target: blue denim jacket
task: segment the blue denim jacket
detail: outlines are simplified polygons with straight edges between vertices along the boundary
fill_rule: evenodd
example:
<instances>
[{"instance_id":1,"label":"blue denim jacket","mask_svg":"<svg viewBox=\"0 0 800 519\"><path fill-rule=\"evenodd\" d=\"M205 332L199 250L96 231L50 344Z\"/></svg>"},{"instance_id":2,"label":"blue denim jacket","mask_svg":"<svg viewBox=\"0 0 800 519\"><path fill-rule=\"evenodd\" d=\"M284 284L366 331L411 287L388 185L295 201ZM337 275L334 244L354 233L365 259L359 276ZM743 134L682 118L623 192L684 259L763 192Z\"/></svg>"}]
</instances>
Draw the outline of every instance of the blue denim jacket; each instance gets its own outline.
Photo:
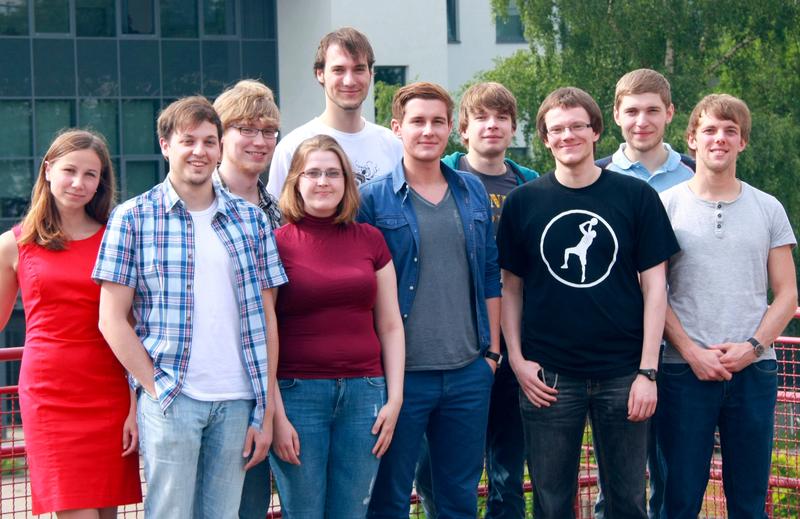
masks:
<instances>
[{"instance_id":1,"label":"blue denim jacket","mask_svg":"<svg viewBox=\"0 0 800 519\"><path fill-rule=\"evenodd\" d=\"M358 220L375 226L382 232L392 255L397 274L399 307L404 321L408 318L413 302L419 275L418 253L419 249L419 236L417 219L409 195L409 187L406 181L402 161L391 173L376 178L360 186L361 202ZM490 333L486 299L500 296L500 274L497 259L497 249L493 234L490 205L487 193L480 180L472 174L455 171L441 162L441 170L447 182L458 209L463 226L473 286L475 316L481 349L485 351L490 346Z\"/></svg>"}]
</instances>

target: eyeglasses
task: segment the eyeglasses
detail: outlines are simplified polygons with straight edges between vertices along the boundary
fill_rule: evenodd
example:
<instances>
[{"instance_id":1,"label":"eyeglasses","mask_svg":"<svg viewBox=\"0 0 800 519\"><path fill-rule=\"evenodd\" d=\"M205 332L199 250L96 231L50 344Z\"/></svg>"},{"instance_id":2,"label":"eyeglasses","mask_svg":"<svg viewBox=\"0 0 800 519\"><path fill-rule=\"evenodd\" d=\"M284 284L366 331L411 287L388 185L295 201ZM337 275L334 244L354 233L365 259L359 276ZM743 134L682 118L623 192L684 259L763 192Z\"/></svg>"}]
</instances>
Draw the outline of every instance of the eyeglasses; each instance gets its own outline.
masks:
<instances>
[{"instance_id":1,"label":"eyeglasses","mask_svg":"<svg viewBox=\"0 0 800 519\"><path fill-rule=\"evenodd\" d=\"M559 136L565 133L566 130L568 130L573 134L580 133L592 127L590 123L576 123L566 127L558 126L547 129L547 135Z\"/></svg>"},{"instance_id":2,"label":"eyeglasses","mask_svg":"<svg viewBox=\"0 0 800 519\"><path fill-rule=\"evenodd\" d=\"M262 134L265 140L274 140L278 138L279 134L279 130L272 128L262 129L250 127L238 126L233 126L231 127L236 128L243 137L254 138L260 133Z\"/></svg>"},{"instance_id":3,"label":"eyeglasses","mask_svg":"<svg viewBox=\"0 0 800 519\"><path fill-rule=\"evenodd\" d=\"M301 176L302 175L309 179L313 180L317 180L323 176L330 180L335 180L343 177L343 171L335 169L325 170L311 169L301 172Z\"/></svg>"}]
</instances>

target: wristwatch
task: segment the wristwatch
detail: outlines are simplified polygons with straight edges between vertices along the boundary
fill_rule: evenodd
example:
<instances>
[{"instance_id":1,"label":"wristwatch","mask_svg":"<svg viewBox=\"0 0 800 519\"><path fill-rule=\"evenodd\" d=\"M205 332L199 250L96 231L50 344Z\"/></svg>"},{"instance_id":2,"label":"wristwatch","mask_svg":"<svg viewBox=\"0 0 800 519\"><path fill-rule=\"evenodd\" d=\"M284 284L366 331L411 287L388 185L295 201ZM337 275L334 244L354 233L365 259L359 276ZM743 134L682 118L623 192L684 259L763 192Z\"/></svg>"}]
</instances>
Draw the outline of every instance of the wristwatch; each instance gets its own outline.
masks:
<instances>
[{"instance_id":1,"label":"wristwatch","mask_svg":"<svg viewBox=\"0 0 800 519\"><path fill-rule=\"evenodd\" d=\"M501 354L493 352L489 350L487 350L484 355L484 357L494 361L498 366L501 364L503 357Z\"/></svg>"},{"instance_id":2,"label":"wristwatch","mask_svg":"<svg viewBox=\"0 0 800 519\"><path fill-rule=\"evenodd\" d=\"M753 352L757 358L763 355L765 351L765 346L760 343L756 338L750 337L745 341L749 343L753 346Z\"/></svg>"},{"instance_id":3,"label":"wristwatch","mask_svg":"<svg viewBox=\"0 0 800 519\"><path fill-rule=\"evenodd\" d=\"M658 373L656 369L640 369L642 368L638 369L637 374L640 375L644 376L650 380L652 381L656 381L657 379L657 373Z\"/></svg>"}]
</instances>

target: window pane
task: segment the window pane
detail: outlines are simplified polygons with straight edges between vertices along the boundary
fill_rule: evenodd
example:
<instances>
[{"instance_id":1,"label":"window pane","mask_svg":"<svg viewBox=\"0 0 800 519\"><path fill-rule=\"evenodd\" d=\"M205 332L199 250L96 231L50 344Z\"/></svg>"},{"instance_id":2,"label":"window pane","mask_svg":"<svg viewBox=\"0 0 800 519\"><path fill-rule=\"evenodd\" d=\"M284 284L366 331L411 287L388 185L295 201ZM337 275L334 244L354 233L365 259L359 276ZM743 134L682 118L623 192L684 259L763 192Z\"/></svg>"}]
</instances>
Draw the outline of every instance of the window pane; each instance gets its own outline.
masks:
<instances>
[{"instance_id":1,"label":"window pane","mask_svg":"<svg viewBox=\"0 0 800 519\"><path fill-rule=\"evenodd\" d=\"M13 121L13 124L0 124L0 157L28 157L32 155L31 134L31 109L30 102L26 101L4 101L0 103L0 121Z\"/></svg>"},{"instance_id":2,"label":"window pane","mask_svg":"<svg viewBox=\"0 0 800 519\"><path fill-rule=\"evenodd\" d=\"M30 39L0 39L0 68L3 72L0 76L0 96L30 96L31 92L30 47Z\"/></svg>"},{"instance_id":3,"label":"window pane","mask_svg":"<svg viewBox=\"0 0 800 519\"><path fill-rule=\"evenodd\" d=\"M76 30L77 36L95 36L99 37L106 36L116 36L116 29L114 0L75 0L76 18Z\"/></svg>"},{"instance_id":4,"label":"window pane","mask_svg":"<svg viewBox=\"0 0 800 519\"><path fill-rule=\"evenodd\" d=\"M239 42L217 41L203 41L203 93L210 97L214 97L221 93L225 87L239 79L241 74L240 67Z\"/></svg>"},{"instance_id":5,"label":"window pane","mask_svg":"<svg viewBox=\"0 0 800 519\"><path fill-rule=\"evenodd\" d=\"M79 123L81 127L90 128L100 133L105 137L112 155L119 155L118 125L117 116L117 101L101 100L91 98L81 100L79 107Z\"/></svg>"},{"instance_id":6,"label":"window pane","mask_svg":"<svg viewBox=\"0 0 800 519\"><path fill-rule=\"evenodd\" d=\"M7 35L28 35L28 0L4 0L2 3L2 9L0 9L0 34Z\"/></svg>"},{"instance_id":7,"label":"window pane","mask_svg":"<svg viewBox=\"0 0 800 519\"><path fill-rule=\"evenodd\" d=\"M75 126L75 122L74 105L73 101L62 100L52 101L35 101L35 119L36 153L39 156L43 156L51 143L59 132L63 129Z\"/></svg>"},{"instance_id":8,"label":"window pane","mask_svg":"<svg viewBox=\"0 0 800 519\"><path fill-rule=\"evenodd\" d=\"M376 82L381 81L388 84L395 85L404 85L406 81L406 66L374 66L374 81Z\"/></svg>"},{"instance_id":9,"label":"window pane","mask_svg":"<svg viewBox=\"0 0 800 519\"><path fill-rule=\"evenodd\" d=\"M158 102L147 100L129 100L122 103L123 125L123 153L129 155L150 155L158 153L155 126L155 121L158 110Z\"/></svg>"},{"instance_id":10,"label":"window pane","mask_svg":"<svg viewBox=\"0 0 800 519\"><path fill-rule=\"evenodd\" d=\"M198 33L198 17L196 0L161 0L161 33L162 37L197 37Z\"/></svg>"},{"instance_id":11,"label":"window pane","mask_svg":"<svg viewBox=\"0 0 800 519\"><path fill-rule=\"evenodd\" d=\"M274 0L242 0L242 36L245 38L258 38L275 39L276 30L275 27L275 17L276 9Z\"/></svg>"},{"instance_id":12,"label":"window pane","mask_svg":"<svg viewBox=\"0 0 800 519\"><path fill-rule=\"evenodd\" d=\"M39 33L70 33L69 18L69 4L68 0L34 0L34 9L35 31Z\"/></svg>"},{"instance_id":13,"label":"window pane","mask_svg":"<svg viewBox=\"0 0 800 519\"><path fill-rule=\"evenodd\" d=\"M160 89L158 49L158 43L153 41L120 40L121 88L123 96L160 96Z\"/></svg>"},{"instance_id":14,"label":"window pane","mask_svg":"<svg viewBox=\"0 0 800 519\"><path fill-rule=\"evenodd\" d=\"M154 13L154 7L153 0L122 0L122 32L126 34L154 34L155 30Z\"/></svg>"},{"instance_id":15,"label":"window pane","mask_svg":"<svg viewBox=\"0 0 800 519\"><path fill-rule=\"evenodd\" d=\"M34 92L36 96L75 96L74 44L73 40L63 39L34 39Z\"/></svg>"},{"instance_id":16,"label":"window pane","mask_svg":"<svg viewBox=\"0 0 800 519\"><path fill-rule=\"evenodd\" d=\"M152 188L155 184L159 182L158 162L154 161L128 161L126 164L126 197L130 198L140 194Z\"/></svg>"},{"instance_id":17,"label":"window pane","mask_svg":"<svg viewBox=\"0 0 800 519\"><path fill-rule=\"evenodd\" d=\"M3 173L3 182L0 188L0 216L7 218L18 218L24 215L29 204L33 185L33 166L31 160L4 160L0 162L0 169Z\"/></svg>"},{"instance_id":18,"label":"window pane","mask_svg":"<svg viewBox=\"0 0 800 519\"><path fill-rule=\"evenodd\" d=\"M199 41L180 41L162 40L162 65L164 94L170 96L181 96L194 94L200 91L200 52Z\"/></svg>"},{"instance_id":19,"label":"window pane","mask_svg":"<svg viewBox=\"0 0 800 519\"><path fill-rule=\"evenodd\" d=\"M235 0L203 0L204 12L204 28L205 34L214 35L236 35L236 25ZM245 15L249 16L250 12Z\"/></svg>"},{"instance_id":20,"label":"window pane","mask_svg":"<svg viewBox=\"0 0 800 519\"><path fill-rule=\"evenodd\" d=\"M106 97L118 95L117 62L117 49L116 40L77 40L78 60L79 96L93 96Z\"/></svg>"},{"instance_id":21,"label":"window pane","mask_svg":"<svg viewBox=\"0 0 800 519\"><path fill-rule=\"evenodd\" d=\"M449 43L458 43L460 40L459 36L458 15L458 0L447 0L446 6L447 16L447 34Z\"/></svg>"},{"instance_id":22,"label":"window pane","mask_svg":"<svg viewBox=\"0 0 800 519\"><path fill-rule=\"evenodd\" d=\"M242 41L242 77L259 79L275 91L277 97L278 80L277 82L277 54L275 42L269 41Z\"/></svg>"},{"instance_id":23,"label":"window pane","mask_svg":"<svg viewBox=\"0 0 800 519\"><path fill-rule=\"evenodd\" d=\"M496 43L525 43L524 28L522 24L521 17L516 5L509 4L506 18L496 17Z\"/></svg>"}]
</instances>

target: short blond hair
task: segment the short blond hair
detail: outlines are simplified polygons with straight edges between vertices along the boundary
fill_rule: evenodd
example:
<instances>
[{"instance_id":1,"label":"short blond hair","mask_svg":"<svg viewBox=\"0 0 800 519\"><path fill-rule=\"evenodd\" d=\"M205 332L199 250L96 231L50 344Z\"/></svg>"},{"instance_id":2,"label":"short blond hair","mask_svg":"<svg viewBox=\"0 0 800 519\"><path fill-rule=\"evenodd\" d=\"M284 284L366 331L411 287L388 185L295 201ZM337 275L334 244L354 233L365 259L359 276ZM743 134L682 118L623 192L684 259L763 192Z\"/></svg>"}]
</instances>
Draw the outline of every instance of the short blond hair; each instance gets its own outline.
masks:
<instances>
[{"instance_id":1,"label":"short blond hair","mask_svg":"<svg viewBox=\"0 0 800 519\"><path fill-rule=\"evenodd\" d=\"M344 182L345 186L343 198L339 204L335 213L334 223L348 224L354 222L358 212L360 203L360 196L349 159L344 151L335 139L327 135L317 135L303 141L294 152L286 179L279 200L279 206L285 220L290 223L295 223L301 220L305 215L304 202L297 186L310 153L317 151L330 151L337 155L344 175Z\"/></svg>"},{"instance_id":2,"label":"short blond hair","mask_svg":"<svg viewBox=\"0 0 800 519\"><path fill-rule=\"evenodd\" d=\"M748 107L745 102L738 98L727 94L712 94L703 98L694 108L690 116L686 132L687 138L695 133L699 125L700 119L702 115L707 114L723 120L731 120L739 126L741 138L747 143L749 139L751 128L751 115Z\"/></svg>"},{"instance_id":3,"label":"short blond hair","mask_svg":"<svg viewBox=\"0 0 800 519\"><path fill-rule=\"evenodd\" d=\"M243 122L252 122L267 126L278 127L280 123L280 112L274 100L274 95L271 89L259 81L245 78L226 90L214 101L213 105L221 120L224 130L226 130L235 124Z\"/></svg>"},{"instance_id":4,"label":"short blond hair","mask_svg":"<svg viewBox=\"0 0 800 519\"><path fill-rule=\"evenodd\" d=\"M483 110L490 109L500 114L507 115L511 118L512 128L516 131L517 105L515 97L505 86L496 82L482 82L471 86L464 93L460 102L458 128L459 133L463 134L468 127L470 115L478 113ZM468 141L462 137L463 144L468 145Z\"/></svg>"},{"instance_id":5,"label":"short blond hair","mask_svg":"<svg viewBox=\"0 0 800 519\"><path fill-rule=\"evenodd\" d=\"M405 107L407 103L413 99L418 98L432 100L441 100L446 106L448 123L452 121L454 103L448 92L440 85L428 82L416 82L404 86L397 90L393 98L392 105L392 117L399 122L402 122L405 112Z\"/></svg>"},{"instance_id":6,"label":"short blond hair","mask_svg":"<svg viewBox=\"0 0 800 519\"><path fill-rule=\"evenodd\" d=\"M660 73L652 69L642 68L627 73L620 78L616 85L614 104L615 109L619 107L624 96L651 93L657 94L667 108L672 104L671 97L671 89L669 81Z\"/></svg>"}]
</instances>

